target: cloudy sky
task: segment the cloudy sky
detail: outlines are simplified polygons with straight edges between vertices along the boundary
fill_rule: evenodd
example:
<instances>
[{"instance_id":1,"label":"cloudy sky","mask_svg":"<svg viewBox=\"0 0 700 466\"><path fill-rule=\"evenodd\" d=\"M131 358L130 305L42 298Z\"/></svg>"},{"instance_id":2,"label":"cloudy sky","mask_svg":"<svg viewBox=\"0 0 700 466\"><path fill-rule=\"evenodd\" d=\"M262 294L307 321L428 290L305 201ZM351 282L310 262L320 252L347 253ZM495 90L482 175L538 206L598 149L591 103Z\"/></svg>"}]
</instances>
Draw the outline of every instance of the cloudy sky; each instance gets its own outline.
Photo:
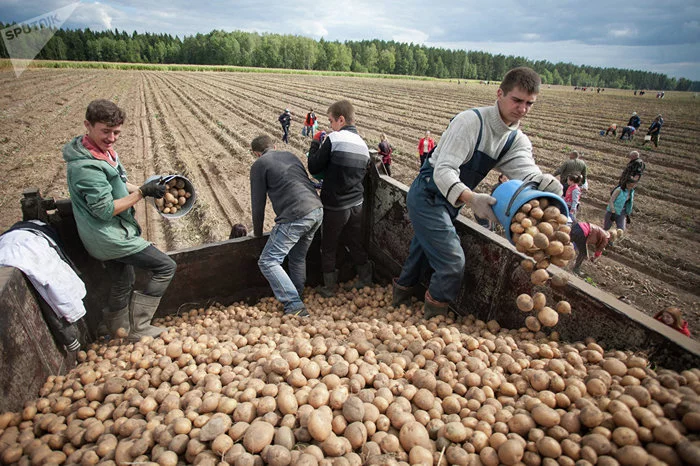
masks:
<instances>
[{"instance_id":1,"label":"cloudy sky","mask_svg":"<svg viewBox=\"0 0 700 466\"><path fill-rule=\"evenodd\" d=\"M383 39L456 49L477 50L551 61L659 72L673 77L700 80L700 2L684 0L641 0L625 3L595 0L583 1L557 0L435 0L372 1L368 0L322 1L300 0L285 1L253 0L205 1L187 0L82 0L64 26L69 28L114 29L143 32L162 32L180 36L209 32L214 29L251 31L302 35L316 39L339 40ZM71 4L74 0L0 0L0 22L20 22Z\"/></svg>"}]
</instances>

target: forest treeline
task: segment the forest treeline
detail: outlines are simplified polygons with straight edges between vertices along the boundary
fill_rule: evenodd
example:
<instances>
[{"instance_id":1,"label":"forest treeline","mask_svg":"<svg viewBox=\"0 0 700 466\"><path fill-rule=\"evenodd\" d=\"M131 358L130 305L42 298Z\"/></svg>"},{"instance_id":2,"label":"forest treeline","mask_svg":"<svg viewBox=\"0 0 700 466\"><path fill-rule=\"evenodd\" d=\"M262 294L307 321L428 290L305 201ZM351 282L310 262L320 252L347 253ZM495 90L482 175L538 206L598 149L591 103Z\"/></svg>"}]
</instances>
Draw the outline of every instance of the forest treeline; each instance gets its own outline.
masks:
<instances>
[{"instance_id":1,"label":"forest treeline","mask_svg":"<svg viewBox=\"0 0 700 466\"><path fill-rule=\"evenodd\" d=\"M472 79L500 81L506 71L516 66L530 66L540 74L545 84L632 89L673 90L700 90L700 83L683 78L670 78L665 74L635 70L581 66L568 63L553 63L543 60L534 61L527 58L475 51L454 50L380 40L347 41L343 42L319 40L294 35L264 34L239 31L227 32L219 30L182 38L168 34L132 33L116 30L102 31L59 29L37 55L38 59L168 64L227 65L255 67L426 76L439 78ZM0 56L8 58L7 50L1 45ZM0 21L0 28L8 27Z\"/></svg>"}]
</instances>

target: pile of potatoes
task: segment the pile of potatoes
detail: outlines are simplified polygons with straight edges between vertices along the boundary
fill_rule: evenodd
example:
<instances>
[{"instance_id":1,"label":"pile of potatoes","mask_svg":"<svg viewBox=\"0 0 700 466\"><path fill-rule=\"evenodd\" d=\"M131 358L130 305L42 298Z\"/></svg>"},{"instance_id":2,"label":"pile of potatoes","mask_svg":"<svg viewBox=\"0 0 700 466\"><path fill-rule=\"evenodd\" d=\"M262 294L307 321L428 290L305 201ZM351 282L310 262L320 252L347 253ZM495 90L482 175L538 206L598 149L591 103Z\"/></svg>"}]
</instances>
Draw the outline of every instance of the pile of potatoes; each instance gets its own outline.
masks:
<instances>
[{"instance_id":1,"label":"pile of potatoes","mask_svg":"<svg viewBox=\"0 0 700 466\"><path fill-rule=\"evenodd\" d=\"M680 373L651 366L642 355L606 350L591 340L569 344L530 328L510 329L469 316L456 319L443 316L423 321L418 302L411 307L391 308L391 287L368 287L325 299L307 290L306 303L313 319L284 316L278 303L270 297L253 306L237 303L228 307L217 305L155 320L167 329L157 338L146 337L131 345L115 339L79 353L80 364L65 376L51 376L37 398L27 403L21 412L0 414L0 459L4 464L201 465L500 465L550 466L700 464L700 370L693 368Z\"/></svg>"},{"instance_id":2,"label":"pile of potatoes","mask_svg":"<svg viewBox=\"0 0 700 466\"><path fill-rule=\"evenodd\" d=\"M187 187L185 181L181 178L174 178L166 183L167 190L163 198L153 200L158 210L163 214L174 214L181 209L192 195L192 193L186 189Z\"/></svg>"}]
</instances>

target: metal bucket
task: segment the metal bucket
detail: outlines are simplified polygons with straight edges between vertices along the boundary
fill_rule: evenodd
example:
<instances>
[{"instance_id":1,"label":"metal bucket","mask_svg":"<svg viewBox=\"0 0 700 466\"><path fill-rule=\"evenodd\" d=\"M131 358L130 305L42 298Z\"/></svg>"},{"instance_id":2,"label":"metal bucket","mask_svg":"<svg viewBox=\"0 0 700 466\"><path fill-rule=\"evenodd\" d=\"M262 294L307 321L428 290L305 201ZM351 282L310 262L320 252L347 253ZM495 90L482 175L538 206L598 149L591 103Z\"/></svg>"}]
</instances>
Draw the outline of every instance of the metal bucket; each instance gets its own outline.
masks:
<instances>
[{"instance_id":1,"label":"metal bucket","mask_svg":"<svg viewBox=\"0 0 700 466\"><path fill-rule=\"evenodd\" d=\"M162 217L169 219L175 219L183 216L190 212L196 201L196 194L194 186L187 178L181 175L155 175L148 178L145 182L149 182L153 180L160 179L161 183L165 184L173 180L182 180L184 183L184 189L192 195L188 198L187 198L184 204L178 207L178 210L174 213L163 213L156 205L154 198L150 198L150 201L153 206L159 213Z\"/></svg>"}]
</instances>

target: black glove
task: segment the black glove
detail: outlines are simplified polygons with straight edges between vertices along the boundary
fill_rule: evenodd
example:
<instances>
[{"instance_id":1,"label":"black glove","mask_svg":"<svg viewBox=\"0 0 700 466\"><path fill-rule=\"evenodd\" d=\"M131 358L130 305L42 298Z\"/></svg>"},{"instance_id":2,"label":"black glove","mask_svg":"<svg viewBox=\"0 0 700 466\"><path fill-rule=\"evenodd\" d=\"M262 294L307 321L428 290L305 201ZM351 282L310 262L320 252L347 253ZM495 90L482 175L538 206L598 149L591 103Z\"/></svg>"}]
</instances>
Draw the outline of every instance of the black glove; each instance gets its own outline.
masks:
<instances>
[{"instance_id":1,"label":"black glove","mask_svg":"<svg viewBox=\"0 0 700 466\"><path fill-rule=\"evenodd\" d=\"M162 182L162 178L158 178L148 182L142 185L139 190L144 197L153 197L158 199L162 198L165 194L167 189L165 183Z\"/></svg>"},{"instance_id":2,"label":"black glove","mask_svg":"<svg viewBox=\"0 0 700 466\"><path fill-rule=\"evenodd\" d=\"M631 220L630 215L626 215L626 222L627 224L631 224Z\"/></svg>"}]
</instances>

